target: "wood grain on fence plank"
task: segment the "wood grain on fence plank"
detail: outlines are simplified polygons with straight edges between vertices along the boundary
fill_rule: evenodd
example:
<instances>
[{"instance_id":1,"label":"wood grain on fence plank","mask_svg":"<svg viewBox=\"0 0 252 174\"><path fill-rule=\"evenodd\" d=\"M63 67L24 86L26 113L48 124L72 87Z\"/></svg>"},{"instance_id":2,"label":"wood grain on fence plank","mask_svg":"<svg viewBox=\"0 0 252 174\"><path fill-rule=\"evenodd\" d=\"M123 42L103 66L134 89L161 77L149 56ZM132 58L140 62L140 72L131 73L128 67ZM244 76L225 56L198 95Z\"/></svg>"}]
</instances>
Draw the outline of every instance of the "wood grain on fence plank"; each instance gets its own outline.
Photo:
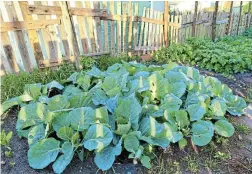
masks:
<instances>
[{"instance_id":1,"label":"wood grain on fence plank","mask_svg":"<svg viewBox=\"0 0 252 174\"><path fill-rule=\"evenodd\" d=\"M21 69L25 71L31 71L33 67L32 66L28 52L26 46L23 33L22 31L14 31L7 34L9 34L9 38L14 50L17 63L20 69ZM6 22L17 22L18 20L18 19L14 6L13 2L3 2L0 4L3 17L3 20Z\"/></svg>"},{"instance_id":2,"label":"wood grain on fence plank","mask_svg":"<svg viewBox=\"0 0 252 174\"><path fill-rule=\"evenodd\" d=\"M131 56L132 56L132 43L133 45L132 40L132 32L133 22L129 17L128 20L129 18L128 23L128 55ZM128 2L128 14L126 15L130 16L133 16L133 11L132 2Z\"/></svg>"},{"instance_id":3,"label":"wood grain on fence plank","mask_svg":"<svg viewBox=\"0 0 252 174\"><path fill-rule=\"evenodd\" d=\"M148 39L148 34L149 26L147 22L145 22L144 34L144 38L143 45L145 48L147 48L146 45L147 47ZM150 10L151 9L147 8L146 9L145 17L148 18L149 18ZM147 54L146 51L148 49L145 49L143 52L143 54Z\"/></svg>"},{"instance_id":4,"label":"wood grain on fence plank","mask_svg":"<svg viewBox=\"0 0 252 174\"><path fill-rule=\"evenodd\" d=\"M123 52L127 52L127 48L126 41L127 43L126 33L126 28L127 30L126 25L127 24L126 21L123 21ZM125 2L121 2L123 3L122 8L122 14L125 15L126 15L127 5L127 3Z\"/></svg>"},{"instance_id":5,"label":"wood grain on fence plank","mask_svg":"<svg viewBox=\"0 0 252 174\"><path fill-rule=\"evenodd\" d=\"M115 25L114 21L110 21L111 27L110 25L111 33L111 53L114 54L115 54L115 32L114 27L115 29ZM113 15L114 15L114 2L112 1L110 1L110 14Z\"/></svg>"},{"instance_id":6,"label":"wood grain on fence plank","mask_svg":"<svg viewBox=\"0 0 252 174\"><path fill-rule=\"evenodd\" d=\"M75 62L75 64L77 68L81 68L79 62L79 57L80 55L77 42L76 36L74 35L73 24L69 13L68 12L68 7L67 3L63 1L60 1L58 2L61 8L62 12L62 22L63 22L66 33L68 33L67 37L69 45L69 52L71 53L69 57L69 58L71 62Z\"/></svg>"},{"instance_id":7,"label":"wood grain on fence plank","mask_svg":"<svg viewBox=\"0 0 252 174\"><path fill-rule=\"evenodd\" d=\"M24 10L28 13L26 14L30 14L31 16L31 14L46 15L62 15L62 12L60 7L54 6L49 6L33 5L29 5L24 7L26 8L22 10Z\"/></svg>"},{"instance_id":8,"label":"wood grain on fence plank","mask_svg":"<svg viewBox=\"0 0 252 174\"><path fill-rule=\"evenodd\" d=\"M122 25L121 26L122 22L121 21L117 21L117 53L119 53L120 55L121 51L121 45L122 37L122 33L121 29ZM116 4L117 2L117 15L121 15L121 9L122 11L121 6L121 1L117 1Z\"/></svg>"},{"instance_id":9,"label":"wood grain on fence plank","mask_svg":"<svg viewBox=\"0 0 252 174\"><path fill-rule=\"evenodd\" d=\"M99 17L94 17L95 21L95 25L94 25L96 36L97 52L101 52L103 51L101 37L101 22ZM93 4L94 5L94 9L99 9L100 7L100 5L98 1L94 1Z\"/></svg>"},{"instance_id":10,"label":"wood grain on fence plank","mask_svg":"<svg viewBox=\"0 0 252 174\"><path fill-rule=\"evenodd\" d=\"M239 28L241 20L242 15L241 17L242 13L242 6L243 2L241 0L240 5L239 16L237 29L237 33L236 33L238 36L239 32Z\"/></svg>"},{"instance_id":11,"label":"wood grain on fence plank","mask_svg":"<svg viewBox=\"0 0 252 174\"><path fill-rule=\"evenodd\" d=\"M141 25L140 30L140 36L138 44L138 47L142 46L142 44L144 37L144 25L145 23L144 22L140 22ZM147 15L146 14L146 7L144 7L143 10L143 16ZM139 50L138 54L140 57L140 53L141 53Z\"/></svg>"},{"instance_id":12,"label":"wood grain on fence plank","mask_svg":"<svg viewBox=\"0 0 252 174\"><path fill-rule=\"evenodd\" d=\"M108 24L107 20L103 20L104 22L104 51L109 51L109 43L108 28ZM107 11L107 2L106 1L102 1L103 5L103 9L106 9Z\"/></svg>"},{"instance_id":13,"label":"wood grain on fence plank","mask_svg":"<svg viewBox=\"0 0 252 174\"><path fill-rule=\"evenodd\" d=\"M91 43L92 47L92 51L93 53L96 52L96 44L95 42L94 31L92 17L87 17L87 22L88 26L87 27L89 30L89 36ZM86 1L85 2L85 6L86 8L90 8L90 2Z\"/></svg>"}]
</instances>

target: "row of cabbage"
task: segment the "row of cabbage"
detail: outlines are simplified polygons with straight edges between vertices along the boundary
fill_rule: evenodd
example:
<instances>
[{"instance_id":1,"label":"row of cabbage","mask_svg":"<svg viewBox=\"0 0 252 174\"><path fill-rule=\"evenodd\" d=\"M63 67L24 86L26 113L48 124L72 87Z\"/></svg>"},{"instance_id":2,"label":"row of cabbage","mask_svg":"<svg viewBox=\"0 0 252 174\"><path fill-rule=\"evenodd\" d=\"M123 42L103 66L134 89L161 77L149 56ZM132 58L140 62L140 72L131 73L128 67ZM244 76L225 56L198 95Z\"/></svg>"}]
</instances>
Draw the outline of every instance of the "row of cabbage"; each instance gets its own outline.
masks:
<instances>
[{"instance_id":1,"label":"row of cabbage","mask_svg":"<svg viewBox=\"0 0 252 174\"><path fill-rule=\"evenodd\" d=\"M45 85L39 84L26 84L23 95L11 99L3 103L3 112L15 105L21 105L16 126L19 136L27 138L29 146L28 157L29 165L35 169L42 169L51 164L55 173L62 173L76 153L82 159L85 151L94 151L95 155L94 160L99 169L106 170L111 168L117 156L124 151L128 152L128 158L132 158L134 162L139 161L147 168L151 167L150 161L153 155L153 149L158 146L164 149L171 143L178 143L181 148L187 145L187 140L191 138L192 142L198 146L206 146L215 136L231 137L234 132L234 127L227 120L225 116L227 112L235 116L241 116L246 105L245 100L233 94L231 89L214 77L202 76L197 69L172 63L161 66L152 65L148 66L135 62L122 62L122 64L115 64L111 66L104 72L95 67L86 72L74 72L63 85L55 81Z\"/></svg>"}]
</instances>

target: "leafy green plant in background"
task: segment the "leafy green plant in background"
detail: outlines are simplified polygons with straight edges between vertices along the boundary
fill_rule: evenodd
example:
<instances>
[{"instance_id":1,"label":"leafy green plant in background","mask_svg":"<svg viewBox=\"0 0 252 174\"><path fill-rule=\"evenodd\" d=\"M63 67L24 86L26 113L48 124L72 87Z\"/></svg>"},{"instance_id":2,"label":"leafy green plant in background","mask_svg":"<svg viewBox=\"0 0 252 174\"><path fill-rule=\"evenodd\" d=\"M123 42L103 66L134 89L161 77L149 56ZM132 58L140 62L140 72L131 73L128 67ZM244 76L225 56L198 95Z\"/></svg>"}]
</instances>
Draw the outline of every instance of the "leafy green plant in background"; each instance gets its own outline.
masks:
<instances>
[{"instance_id":1,"label":"leafy green plant in background","mask_svg":"<svg viewBox=\"0 0 252 174\"><path fill-rule=\"evenodd\" d=\"M42 169L53 163L52 167L55 173L62 173L76 154L80 157L89 151L94 151L94 162L100 170L109 170L118 156L124 151L128 153L128 157L135 163L140 162L147 168L151 167L151 161L155 147L160 147L164 149L172 143L179 143L182 149L186 146L189 137L195 145L204 146L210 143L215 135L222 137L229 137L233 135L234 131L232 124L228 122L225 116L227 112L235 116L242 115L246 104L243 98L234 95L229 87L213 77L200 75L198 70L185 66L180 66L174 63L166 64L162 66L151 65L147 66L136 62L128 62L122 61L122 63L115 63L104 71L94 66L88 71L74 72L63 84L55 81L45 85L39 84L26 84L23 94L3 103L4 111L15 105L21 105L16 126L18 136L27 138L29 146L28 155L28 161L30 166L35 169Z\"/></svg>"},{"instance_id":2,"label":"leafy green plant in background","mask_svg":"<svg viewBox=\"0 0 252 174\"><path fill-rule=\"evenodd\" d=\"M163 48L155 53L153 57L154 60L159 63L166 63L174 61L174 62L181 63L186 65L190 65L197 66L203 69L211 70L226 75L237 73L240 73L252 70L252 49L251 27L245 31L244 36L238 36L234 37L230 36L222 38L215 42L205 39L192 38L188 39L185 43L181 44L173 44L167 48Z\"/></svg>"}]
</instances>

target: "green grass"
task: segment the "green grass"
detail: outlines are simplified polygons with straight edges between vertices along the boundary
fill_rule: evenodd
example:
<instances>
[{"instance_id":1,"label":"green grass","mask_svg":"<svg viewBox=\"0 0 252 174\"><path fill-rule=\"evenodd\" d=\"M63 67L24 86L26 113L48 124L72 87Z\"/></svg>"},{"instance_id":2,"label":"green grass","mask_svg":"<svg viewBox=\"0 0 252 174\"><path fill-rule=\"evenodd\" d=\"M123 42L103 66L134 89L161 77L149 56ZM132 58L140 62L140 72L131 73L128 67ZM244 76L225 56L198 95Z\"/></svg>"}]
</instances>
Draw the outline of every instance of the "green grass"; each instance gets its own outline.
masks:
<instances>
[{"instance_id":1,"label":"green grass","mask_svg":"<svg viewBox=\"0 0 252 174\"><path fill-rule=\"evenodd\" d=\"M50 82L53 80L60 82L65 79L69 77L75 70L74 66L71 64L64 64L56 70L47 69L42 71L43 70L34 70L33 72L29 73L25 72L21 72L17 75L18 74L9 74L1 78L1 102L2 102L10 98L21 95L23 93L23 89L26 83L27 84L40 83L45 84Z\"/></svg>"},{"instance_id":2,"label":"green grass","mask_svg":"<svg viewBox=\"0 0 252 174\"><path fill-rule=\"evenodd\" d=\"M240 123L236 123L235 125L234 123L235 130L242 134L246 134L246 135L252 132L252 130L246 125Z\"/></svg>"}]
</instances>

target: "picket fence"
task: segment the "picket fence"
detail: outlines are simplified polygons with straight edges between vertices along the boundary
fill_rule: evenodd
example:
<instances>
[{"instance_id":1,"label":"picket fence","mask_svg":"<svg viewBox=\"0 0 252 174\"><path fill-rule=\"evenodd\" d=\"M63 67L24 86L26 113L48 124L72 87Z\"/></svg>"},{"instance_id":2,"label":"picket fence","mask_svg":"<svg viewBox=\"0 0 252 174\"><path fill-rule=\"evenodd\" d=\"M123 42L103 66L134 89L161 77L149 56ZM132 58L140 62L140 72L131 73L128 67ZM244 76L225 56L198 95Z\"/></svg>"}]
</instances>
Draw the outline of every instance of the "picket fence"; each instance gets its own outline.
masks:
<instances>
[{"instance_id":1,"label":"picket fence","mask_svg":"<svg viewBox=\"0 0 252 174\"><path fill-rule=\"evenodd\" d=\"M230 9L230 12L218 12L218 1L216 1L215 8L215 12L205 12L197 10L198 2L195 2L195 8L194 12L181 14L180 12L169 11L169 3L165 1L165 8L164 12L154 10L150 8L143 8L143 15L139 15L139 7L137 2L103 1L100 2L96 1L37 1L0 1L0 10L1 22L0 26L1 36L1 70L0 75L2 76L8 73L17 73L21 71L31 72L34 69L41 68L56 67L65 62L75 63L78 68L80 56L97 56L105 54L117 54L126 53L130 55L137 55L150 54L162 47L166 47L173 42L180 43L184 42L189 37L211 38L213 39L227 35L236 35L242 33L245 29L251 25L251 1L248 13L242 16L241 11L235 15ZM231 2L231 10L233 4Z\"/></svg>"}]
</instances>

